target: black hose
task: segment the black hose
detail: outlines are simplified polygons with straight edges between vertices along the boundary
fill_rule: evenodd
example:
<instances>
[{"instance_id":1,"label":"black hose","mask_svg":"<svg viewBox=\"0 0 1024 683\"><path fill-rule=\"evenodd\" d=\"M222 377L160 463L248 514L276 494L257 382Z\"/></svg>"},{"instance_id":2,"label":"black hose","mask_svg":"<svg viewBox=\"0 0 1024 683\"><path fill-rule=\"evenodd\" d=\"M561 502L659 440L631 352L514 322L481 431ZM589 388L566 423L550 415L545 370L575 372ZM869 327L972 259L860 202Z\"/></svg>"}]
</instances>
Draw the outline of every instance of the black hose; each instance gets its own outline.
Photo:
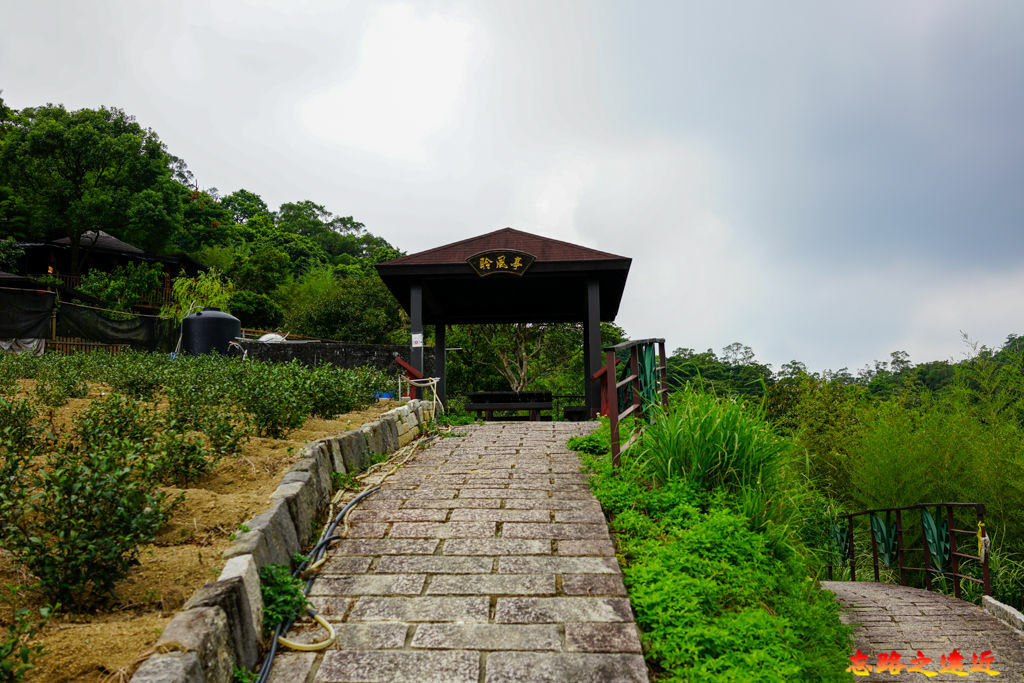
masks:
<instances>
[{"instance_id":1,"label":"black hose","mask_svg":"<svg viewBox=\"0 0 1024 683\"><path fill-rule=\"evenodd\" d=\"M379 485L362 492L346 504L321 534L321 539L310 552L308 557L302 561L292 573L293 577L298 576L309 566L323 557L330 543L342 538L333 533L349 510L353 507L362 499L380 489ZM275 630L270 648L259 670L256 683L265 683L269 676L278 647L278 639L289 630L294 622L293 618L279 624ZM315 579L311 578L306 583L302 594L308 595ZM311 616L315 614L311 608L306 610Z\"/></svg>"}]
</instances>

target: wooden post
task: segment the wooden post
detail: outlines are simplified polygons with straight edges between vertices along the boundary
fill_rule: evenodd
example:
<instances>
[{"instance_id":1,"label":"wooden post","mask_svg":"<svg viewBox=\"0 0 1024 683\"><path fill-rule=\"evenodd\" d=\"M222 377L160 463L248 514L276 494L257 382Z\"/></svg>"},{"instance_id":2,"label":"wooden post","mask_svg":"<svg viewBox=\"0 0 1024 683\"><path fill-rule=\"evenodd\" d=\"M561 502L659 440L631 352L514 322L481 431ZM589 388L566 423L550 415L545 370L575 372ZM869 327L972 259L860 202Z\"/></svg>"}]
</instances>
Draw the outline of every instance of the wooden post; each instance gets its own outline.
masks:
<instances>
[{"instance_id":1,"label":"wooden post","mask_svg":"<svg viewBox=\"0 0 1024 683\"><path fill-rule=\"evenodd\" d=\"M875 538L874 527L871 523L872 520L870 512L868 517L871 539L873 562L874 578L875 582L879 582L880 580L878 554L877 543L877 539Z\"/></svg>"},{"instance_id":2,"label":"wooden post","mask_svg":"<svg viewBox=\"0 0 1024 683\"><path fill-rule=\"evenodd\" d=\"M411 344L410 355L411 365L422 375L424 371L423 352L423 323L422 300L422 286L418 283L413 283L410 289L410 312ZM415 393L416 398L422 398L422 392L421 388L416 388Z\"/></svg>"},{"instance_id":3,"label":"wooden post","mask_svg":"<svg viewBox=\"0 0 1024 683\"><path fill-rule=\"evenodd\" d=\"M600 403L600 384L590 379L601 367L600 291L600 282L594 278L588 278L586 286L586 314L584 320L585 394L585 404L588 409L588 415L591 419L596 417ZM608 381L614 381L610 375Z\"/></svg>"},{"instance_id":4,"label":"wooden post","mask_svg":"<svg viewBox=\"0 0 1024 683\"><path fill-rule=\"evenodd\" d=\"M954 596L959 599L961 596L961 589L959 577L959 561L957 555L957 548L954 530L954 523L953 506L947 504L947 522L950 550L950 556L952 576L954 583Z\"/></svg>"},{"instance_id":5,"label":"wooden post","mask_svg":"<svg viewBox=\"0 0 1024 683\"><path fill-rule=\"evenodd\" d=\"M989 554L986 549L982 548L982 563L984 595L991 595L991 591L989 567ZM979 529L984 529L985 504L979 503L976 508L978 521L979 525Z\"/></svg>"},{"instance_id":6,"label":"wooden post","mask_svg":"<svg viewBox=\"0 0 1024 683\"><path fill-rule=\"evenodd\" d=\"M849 561L851 581L856 581L855 554L853 528L853 517L851 514L848 518L848 524L847 535L848 543Z\"/></svg>"},{"instance_id":7,"label":"wooden post","mask_svg":"<svg viewBox=\"0 0 1024 683\"><path fill-rule=\"evenodd\" d=\"M662 404L667 413L669 404L668 401L668 383L667 362L665 340L663 339L658 342L659 348L659 359L661 367L660 389L664 391L661 395Z\"/></svg>"},{"instance_id":8,"label":"wooden post","mask_svg":"<svg viewBox=\"0 0 1024 683\"><path fill-rule=\"evenodd\" d=\"M443 405L447 405L446 384L446 325L443 323L435 323L435 373L438 378L437 391L437 395L440 401Z\"/></svg>"},{"instance_id":9,"label":"wooden post","mask_svg":"<svg viewBox=\"0 0 1024 683\"><path fill-rule=\"evenodd\" d=\"M925 508L920 508L921 516L922 541L924 549L924 560L925 582L927 590L932 590L930 552L930 546L927 538L926 529L924 522L924 514Z\"/></svg>"},{"instance_id":10,"label":"wooden post","mask_svg":"<svg viewBox=\"0 0 1024 683\"><path fill-rule=\"evenodd\" d=\"M905 559L905 553L903 539L902 516L901 509L897 508L895 511L896 516L897 552L899 566L900 580L901 585L907 585L905 571L906 566Z\"/></svg>"},{"instance_id":11,"label":"wooden post","mask_svg":"<svg viewBox=\"0 0 1024 683\"><path fill-rule=\"evenodd\" d=\"M609 409L608 414L610 430L610 441L613 469L617 469L620 463L620 448L618 419L619 409L616 385L618 380L615 371L615 350L607 350L606 355L606 368L607 392Z\"/></svg>"}]
</instances>

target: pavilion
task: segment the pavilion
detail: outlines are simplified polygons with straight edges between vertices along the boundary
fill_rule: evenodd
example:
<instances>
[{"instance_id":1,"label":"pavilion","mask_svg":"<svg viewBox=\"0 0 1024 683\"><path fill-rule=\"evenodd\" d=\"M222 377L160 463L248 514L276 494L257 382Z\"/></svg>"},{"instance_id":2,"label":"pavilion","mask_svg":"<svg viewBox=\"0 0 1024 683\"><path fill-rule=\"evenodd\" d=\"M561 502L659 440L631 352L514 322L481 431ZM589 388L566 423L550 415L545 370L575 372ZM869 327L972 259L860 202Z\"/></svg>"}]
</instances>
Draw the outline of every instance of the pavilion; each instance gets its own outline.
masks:
<instances>
[{"instance_id":1,"label":"pavilion","mask_svg":"<svg viewBox=\"0 0 1024 683\"><path fill-rule=\"evenodd\" d=\"M602 367L600 321L615 321L631 262L629 258L509 228L499 230L377 264L379 276L411 318L411 365L423 371L423 325L434 325L438 395L446 401L445 329L449 324L582 322L584 333L584 365L588 379ZM592 418L600 405L599 384L587 381L586 404Z\"/></svg>"}]
</instances>

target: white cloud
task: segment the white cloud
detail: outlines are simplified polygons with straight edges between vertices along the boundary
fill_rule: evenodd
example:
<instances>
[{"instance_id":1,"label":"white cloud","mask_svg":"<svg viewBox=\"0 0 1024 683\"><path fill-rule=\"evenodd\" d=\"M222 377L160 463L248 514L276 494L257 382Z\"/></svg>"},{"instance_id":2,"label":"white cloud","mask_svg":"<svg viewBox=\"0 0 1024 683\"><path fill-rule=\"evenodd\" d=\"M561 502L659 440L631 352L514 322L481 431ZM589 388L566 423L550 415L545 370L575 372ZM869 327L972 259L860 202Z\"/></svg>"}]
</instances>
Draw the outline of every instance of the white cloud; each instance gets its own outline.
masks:
<instances>
[{"instance_id":1,"label":"white cloud","mask_svg":"<svg viewBox=\"0 0 1024 683\"><path fill-rule=\"evenodd\" d=\"M299 119L312 135L373 154L410 161L423 161L427 155L433 138L448 127L457 125L457 110L470 61L480 46L481 30L464 18L422 12L409 3L373 7L367 17L354 67L337 83L325 85L298 104Z\"/></svg>"}]
</instances>

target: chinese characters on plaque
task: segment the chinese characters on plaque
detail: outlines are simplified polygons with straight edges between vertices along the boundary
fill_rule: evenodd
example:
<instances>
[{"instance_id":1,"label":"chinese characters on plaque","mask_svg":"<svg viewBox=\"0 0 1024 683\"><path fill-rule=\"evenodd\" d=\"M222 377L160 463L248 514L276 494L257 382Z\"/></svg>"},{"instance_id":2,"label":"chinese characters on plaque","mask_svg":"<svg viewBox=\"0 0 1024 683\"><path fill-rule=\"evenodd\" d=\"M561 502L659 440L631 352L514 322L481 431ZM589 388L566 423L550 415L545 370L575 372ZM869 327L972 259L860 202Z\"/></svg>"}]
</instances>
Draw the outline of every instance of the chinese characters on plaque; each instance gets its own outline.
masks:
<instances>
[{"instance_id":1,"label":"chinese characters on plaque","mask_svg":"<svg viewBox=\"0 0 1024 683\"><path fill-rule=\"evenodd\" d=\"M467 262L480 277L502 273L521 276L532 264L536 258L532 255L524 252L512 250L493 250L479 253L468 258Z\"/></svg>"}]
</instances>

